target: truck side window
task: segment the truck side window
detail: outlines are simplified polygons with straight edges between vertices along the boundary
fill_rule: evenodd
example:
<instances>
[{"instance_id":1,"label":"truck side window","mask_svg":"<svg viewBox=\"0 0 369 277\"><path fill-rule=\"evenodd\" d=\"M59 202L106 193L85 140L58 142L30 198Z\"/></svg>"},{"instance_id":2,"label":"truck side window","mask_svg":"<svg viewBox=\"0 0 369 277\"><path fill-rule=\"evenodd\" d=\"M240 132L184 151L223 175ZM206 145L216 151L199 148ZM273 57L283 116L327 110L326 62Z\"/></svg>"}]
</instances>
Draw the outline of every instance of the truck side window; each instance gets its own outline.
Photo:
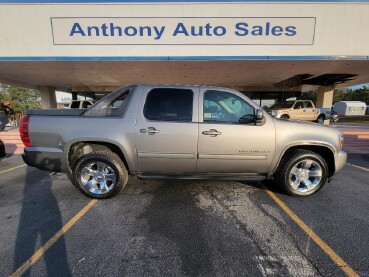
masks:
<instances>
[{"instance_id":1,"label":"truck side window","mask_svg":"<svg viewBox=\"0 0 369 277\"><path fill-rule=\"evenodd\" d=\"M80 101L73 101L71 104L71 108L75 108L78 109L80 104Z\"/></svg>"},{"instance_id":2,"label":"truck side window","mask_svg":"<svg viewBox=\"0 0 369 277\"><path fill-rule=\"evenodd\" d=\"M241 123L255 123L255 116L254 108L241 98L231 93L220 91L210 90L205 92L204 96L203 109L203 122L212 122Z\"/></svg>"},{"instance_id":3,"label":"truck side window","mask_svg":"<svg viewBox=\"0 0 369 277\"><path fill-rule=\"evenodd\" d=\"M152 89L148 94L144 108L144 117L150 120L161 121L181 121L188 122L192 121L193 105L193 91L188 89L156 88L158 89Z\"/></svg>"},{"instance_id":4,"label":"truck side window","mask_svg":"<svg viewBox=\"0 0 369 277\"><path fill-rule=\"evenodd\" d=\"M303 107L303 103L301 102L296 102L294 106L294 109L301 109Z\"/></svg>"},{"instance_id":5,"label":"truck side window","mask_svg":"<svg viewBox=\"0 0 369 277\"><path fill-rule=\"evenodd\" d=\"M304 108L313 108L312 103L307 101L308 102L304 102Z\"/></svg>"},{"instance_id":6,"label":"truck side window","mask_svg":"<svg viewBox=\"0 0 369 277\"><path fill-rule=\"evenodd\" d=\"M113 92L107 96L102 99L94 105L89 108L83 115L84 116L110 117L118 117L122 116L127 106L129 98L130 93L135 87L123 87Z\"/></svg>"}]
</instances>

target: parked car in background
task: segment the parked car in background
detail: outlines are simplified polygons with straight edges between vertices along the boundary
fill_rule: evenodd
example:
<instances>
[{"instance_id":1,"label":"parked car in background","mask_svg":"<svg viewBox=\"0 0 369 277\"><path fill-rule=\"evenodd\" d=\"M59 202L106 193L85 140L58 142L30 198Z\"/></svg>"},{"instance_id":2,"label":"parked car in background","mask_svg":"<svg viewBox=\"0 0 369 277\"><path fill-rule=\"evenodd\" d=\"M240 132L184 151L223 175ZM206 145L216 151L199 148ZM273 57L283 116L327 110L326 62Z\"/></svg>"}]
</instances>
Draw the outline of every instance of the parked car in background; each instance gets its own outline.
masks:
<instances>
[{"instance_id":1,"label":"parked car in background","mask_svg":"<svg viewBox=\"0 0 369 277\"><path fill-rule=\"evenodd\" d=\"M275 179L275 183L291 195L306 196L313 194L323 187L325 183L345 165L347 156L343 149L343 131L327 126L303 122L282 120L273 118L245 95L232 89L216 87L168 85L130 85L119 89L105 97L87 110L76 109L60 110L28 110L20 125L21 138L25 145L23 158L28 165L44 170L70 173L73 184L84 194L93 198L108 198L118 193L127 183L129 175L144 179L199 179L252 180Z\"/></svg>"},{"instance_id":2,"label":"parked car in background","mask_svg":"<svg viewBox=\"0 0 369 277\"><path fill-rule=\"evenodd\" d=\"M86 109L93 105L96 102L93 100L74 100L72 101L71 101L68 107L68 108L81 109Z\"/></svg>"},{"instance_id":3,"label":"parked car in background","mask_svg":"<svg viewBox=\"0 0 369 277\"><path fill-rule=\"evenodd\" d=\"M332 109L331 111L330 118L330 122L333 123L338 122L339 118L338 116L340 115L337 113L338 112Z\"/></svg>"},{"instance_id":4,"label":"parked car in background","mask_svg":"<svg viewBox=\"0 0 369 277\"><path fill-rule=\"evenodd\" d=\"M340 101L336 103L335 103L333 107L333 109L337 111L340 115L345 116L356 116L365 115L366 108L367 106L365 102L361 101Z\"/></svg>"},{"instance_id":5,"label":"parked car in background","mask_svg":"<svg viewBox=\"0 0 369 277\"><path fill-rule=\"evenodd\" d=\"M269 114L276 118L289 119L299 120L312 121L322 124L324 123L324 120L330 119L330 108L317 108L312 101L308 100L298 100L296 101L288 101L284 103L277 103L272 106L267 110Z\"/></svg>"}]
</instances>

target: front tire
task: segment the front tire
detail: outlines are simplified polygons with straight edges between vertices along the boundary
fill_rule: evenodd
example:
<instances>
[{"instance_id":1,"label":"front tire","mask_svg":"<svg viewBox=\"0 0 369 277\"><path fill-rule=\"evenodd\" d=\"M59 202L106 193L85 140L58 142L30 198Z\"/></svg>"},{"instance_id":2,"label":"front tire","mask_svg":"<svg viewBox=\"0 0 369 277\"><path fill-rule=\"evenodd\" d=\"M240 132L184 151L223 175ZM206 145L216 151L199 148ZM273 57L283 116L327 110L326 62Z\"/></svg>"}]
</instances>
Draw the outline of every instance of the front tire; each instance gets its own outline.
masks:
<instances>
[{"instance_id":1,"label":"front tire","mask_svg":"<svg viewBox=\"0 0 369 277\"><path fill-rule=\"evenodd\" d=\"M76 164L73 171L73 177L76 187L85 195L90 198L99 199L109 198L114 196L128 183L128 173L124 164L118 155L108 150L101 151L92 152L81 157Z\"/></svg>"},{"instance_id":2,"label":"front tire","mask_svg":"<svg viewBox=\"0 0 369 277\"><path fill-rule=\"evenodd\" d=\"M328 166L324 159L317 153L307 150L297 149L289 153L283 158L279 167L276 173L276 182L286 193L292 196L308 196L313 194L320 190L326 183L328 176Z\"/></svg>"}]
</instances>

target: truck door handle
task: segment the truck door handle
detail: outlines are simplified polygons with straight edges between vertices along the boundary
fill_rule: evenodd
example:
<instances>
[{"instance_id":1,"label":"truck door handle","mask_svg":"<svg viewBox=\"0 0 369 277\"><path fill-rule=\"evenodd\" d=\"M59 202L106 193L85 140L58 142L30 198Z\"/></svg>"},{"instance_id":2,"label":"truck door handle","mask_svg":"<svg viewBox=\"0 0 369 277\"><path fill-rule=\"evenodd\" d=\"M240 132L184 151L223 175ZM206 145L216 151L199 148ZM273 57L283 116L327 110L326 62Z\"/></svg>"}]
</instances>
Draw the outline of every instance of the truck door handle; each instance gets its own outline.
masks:
<instances>
[{"instance_id":1,"label":"truck door handle","mask_svg":"<svg viewBox=\"0 0 369 277\"><path fill-rule=\"evenodd\" d=\"M214 137L219 136L217 135L221 135L221 132L219 132L215 129L211 129L208 131L203 131L202 134L204 135L208 135Z\"/></svg>"},{"instance_id":2,"label":"truck door handle","mask_svg":"<svg viewBox=\"0 0 369 277\"><path fill-rule=\"evenodd\" d=\"M145 133L149 135L153 135L160 132L160 131L156 129L153 127L149 127L145 129L140 129L140 133Z\"/></svg>"},{"instance_id":3,"label":"truck door handle","mask_svg":"<svg viewBox=\"0 0 369 277\"><path fill-rule=\"evenodd\" d=\"M306 110L303 110L303 112L306 112Z\"/></svg>"}]
</instances>

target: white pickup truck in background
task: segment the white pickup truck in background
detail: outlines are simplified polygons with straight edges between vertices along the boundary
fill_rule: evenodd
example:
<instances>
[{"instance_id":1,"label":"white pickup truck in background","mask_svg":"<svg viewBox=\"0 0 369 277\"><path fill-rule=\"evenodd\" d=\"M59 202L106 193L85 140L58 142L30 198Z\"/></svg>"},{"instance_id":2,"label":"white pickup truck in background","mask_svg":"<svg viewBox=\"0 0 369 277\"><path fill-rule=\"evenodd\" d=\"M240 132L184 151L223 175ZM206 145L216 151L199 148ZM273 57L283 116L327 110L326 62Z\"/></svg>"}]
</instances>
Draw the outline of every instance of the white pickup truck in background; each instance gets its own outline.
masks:
<instances>
[{"instance_id":1,"label":"white pickup truck in background","mask_svg":"<svg viewBox=\"0 0 369 277\"><path fill-rule=\"evenodd\" d=\"M69 103L68 108L75 109L86 109L93 105L96 102L93 100L74 100Z\"/></svg>"},{"instance_id":2,"label":"white pickup truck in background","mask_svg":"<svg viewBox=\"0 0 369 277\"><path fill-rule=\"evenodd\" d=\"M294 101L287 101L283 103L277 103L272 106L268 109L268 113L272 115L272 116L276 118L289 119L299 120L312 121L322 124L324 123L324 120L330 119L331 110L328 108L317 108L312 101L308 100L298 100Z\"/></svg>"}]
</instances>

